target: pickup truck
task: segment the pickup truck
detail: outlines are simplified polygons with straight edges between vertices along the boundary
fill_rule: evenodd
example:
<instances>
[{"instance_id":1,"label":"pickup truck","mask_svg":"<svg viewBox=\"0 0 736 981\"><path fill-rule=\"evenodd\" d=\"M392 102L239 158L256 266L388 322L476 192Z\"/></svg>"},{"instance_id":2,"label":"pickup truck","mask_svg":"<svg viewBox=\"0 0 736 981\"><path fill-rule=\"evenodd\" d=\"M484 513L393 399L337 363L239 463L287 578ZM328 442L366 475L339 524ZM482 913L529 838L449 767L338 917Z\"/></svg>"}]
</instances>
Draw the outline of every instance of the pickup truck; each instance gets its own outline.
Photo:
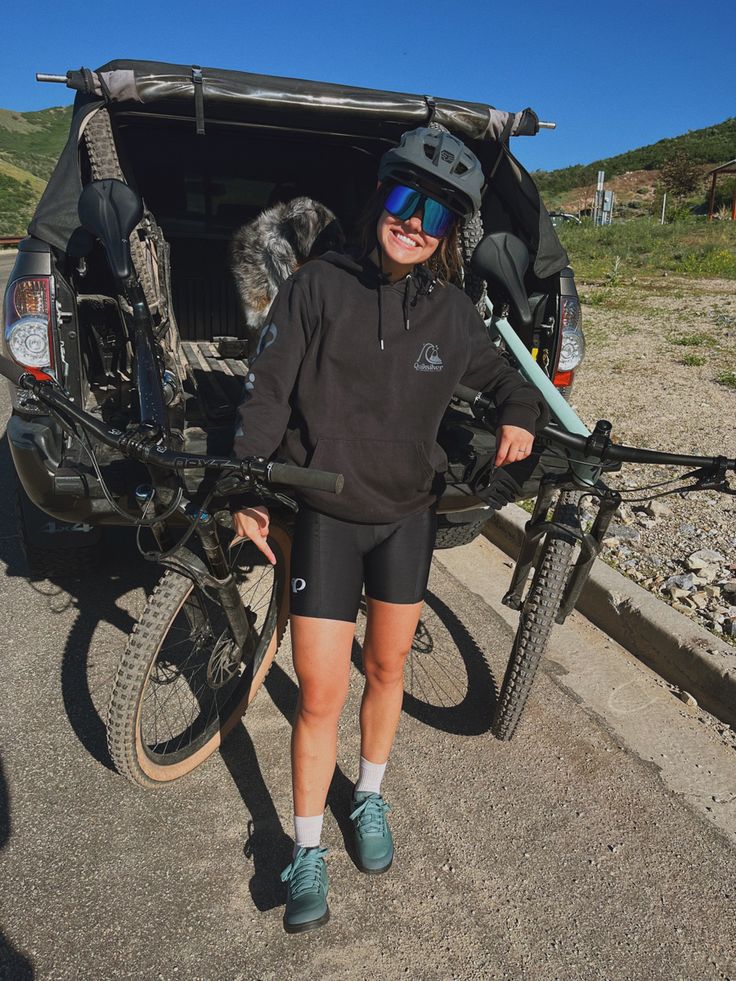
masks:
<instances>
[{"instance_id":1,"label":"pickup truck","mask_svg":"<svg viewBox=\"0 0 736 981\"><path fill-rule=\"evenodd\" d=\"M463 228L462 247L467 266L463 286L484 312L486 294L496 310L504 311L543 369L565 393L585 351L573 273L531 177L508 149L511 136L536 134L539 122L533 111L505 112L483 104L193 66L121 60L44 79L63 82L77 91L69 137L20 247L5 293L3 352L38 376L55 378L78 405L122 431L136 424L139 409L133 368L135 351L124 298L118 295L103 249L81 227L76 206L83 187L92 180L115 178L131 185L144 200L144 215L131 237L133 260L151 312L173 444L191 452L230 453L235 414L248 373L249 326L228 263L233 235L275 201L306 193L331 211L348 234L375 181L378 159L406 130L421 125L443 126L463 139L482 162L488 180L481 210ZM79 439L50 417L31 393L11 386L13 412L6 431L17 476L17 514L29 570L33 576L77 575L93 567L100 556L102 529L136 514L135 489L145 476L140 466L103 447L97 455L98 473ZM441 501L437 548L470 542L493 512L474 490L474 478L494 457L494 435L458 405L449 407L438 438L448 458L447 488ZM468 264L475 245L488 233L508 233L520 239L531 257L523 280L524 316L507 282L478 280ZM520 480L524 496L533 496L546 463L543 456Z\"/></svg>"}]
</instances>

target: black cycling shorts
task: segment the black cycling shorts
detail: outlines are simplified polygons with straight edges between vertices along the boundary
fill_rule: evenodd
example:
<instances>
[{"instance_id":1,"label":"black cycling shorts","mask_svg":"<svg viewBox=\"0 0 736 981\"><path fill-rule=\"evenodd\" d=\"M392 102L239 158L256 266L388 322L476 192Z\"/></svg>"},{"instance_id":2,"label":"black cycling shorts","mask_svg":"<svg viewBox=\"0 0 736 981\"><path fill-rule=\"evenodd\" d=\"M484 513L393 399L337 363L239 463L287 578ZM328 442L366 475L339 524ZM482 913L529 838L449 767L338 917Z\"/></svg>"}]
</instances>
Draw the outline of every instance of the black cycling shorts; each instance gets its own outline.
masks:
<instances>
[{"instance_id":1,"label":"black cycling shorts","mask_svg":"<svg viewBox=\"0 0 736 981\"><path fill-rule=\"evenodd\" d=\"M436 516L433 508L389 524L363 524L337 519L301 506L297 516L291 557L290 610L295 615L356 622L364 582L366 595L375 600L399 604L415 604L424 598L436 533Z\"/></svg>"}]
</instances>

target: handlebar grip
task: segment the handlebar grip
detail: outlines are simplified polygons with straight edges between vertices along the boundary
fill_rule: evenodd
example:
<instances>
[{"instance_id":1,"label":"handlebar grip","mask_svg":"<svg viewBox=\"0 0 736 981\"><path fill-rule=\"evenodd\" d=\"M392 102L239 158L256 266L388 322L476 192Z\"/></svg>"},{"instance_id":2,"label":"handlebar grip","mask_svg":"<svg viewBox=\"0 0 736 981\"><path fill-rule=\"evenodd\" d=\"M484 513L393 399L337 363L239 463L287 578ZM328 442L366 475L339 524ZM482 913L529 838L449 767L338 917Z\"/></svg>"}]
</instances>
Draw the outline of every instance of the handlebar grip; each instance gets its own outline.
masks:
<instances>
[{"instance_id":1,"label":"handlebar grip","mask_svg":"<svg viewBox=\"0 0 736 981\"><path fill-rule=\"evenodd\" d=\"M26 375L30 374L27 369L0 355L0 373L15 385L19 386L21 378Z\"/></svg>"},{"instance_id":2,"label":"handlebar grip","mask_svg":"<svg viewBox=\"0 0 736 981\"><path fill-rule=\"evenodd\" d=\"M491 400L483 393L475 389L462 385L457 385L454 390L453 394L455 397L468 404L476 411L484 411L491 408L493 404Z\"/></svg>"},{"instance_id":3,"label":"handlebar grip","mask_svg":"<svg viewBox=\"0 0 736 981\"><path fill-rule=\"evenodd\" d=\"M286 464L273 463L268 466L268 477L271 482L283 484L289 486L328 492L338 494L342 491L344 483L343 475L326 471L312 470Z\"/></svg>"}]
</instances>

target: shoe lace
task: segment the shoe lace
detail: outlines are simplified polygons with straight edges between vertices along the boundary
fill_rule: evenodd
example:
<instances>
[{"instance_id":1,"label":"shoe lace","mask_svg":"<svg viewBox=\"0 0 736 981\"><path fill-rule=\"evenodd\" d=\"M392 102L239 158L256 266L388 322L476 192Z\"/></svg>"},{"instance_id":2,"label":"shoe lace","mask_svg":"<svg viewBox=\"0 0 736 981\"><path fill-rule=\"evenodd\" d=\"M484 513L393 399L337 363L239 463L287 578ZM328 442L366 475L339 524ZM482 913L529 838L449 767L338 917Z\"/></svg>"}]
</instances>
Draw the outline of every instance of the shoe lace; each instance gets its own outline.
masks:
<instances>
[{"instance_id":1,"label":"shoe lace","mask_svg":"<svg viewBox=\"0 0 736 981\"><path fill-rule=\"evenodd\" d=\"M350 820L357 820L357 828L360 833L367 835L374 834L379 835L385 833L386 814L392 807L379 795L373 794L359 804L350 815Z\"/></svg>"},{"instance_id":2,"label":"shoe lace","mask_svg":"<svg viewBox=\"0 0 736 981\"><path fill-rule=\"evenodd\" d=\"M293 860L284 870L281 874L281 881L288 884L292 899L296 899L300 895L306 892L313 891L322 885L322 862L329 849L317 847L307 849L301 847Z\"/></svg>"}]
</instances>

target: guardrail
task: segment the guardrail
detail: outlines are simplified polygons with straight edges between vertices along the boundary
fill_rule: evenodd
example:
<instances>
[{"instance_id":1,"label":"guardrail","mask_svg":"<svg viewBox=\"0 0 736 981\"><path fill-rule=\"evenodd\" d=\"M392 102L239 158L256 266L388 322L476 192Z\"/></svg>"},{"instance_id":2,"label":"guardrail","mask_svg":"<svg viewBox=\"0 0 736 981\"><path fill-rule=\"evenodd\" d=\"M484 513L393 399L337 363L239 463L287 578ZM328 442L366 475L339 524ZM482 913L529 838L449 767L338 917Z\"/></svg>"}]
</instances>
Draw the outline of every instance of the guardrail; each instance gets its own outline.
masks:
<instances>
[{"instance_id":1,"label":"guardrail","mask_svg":"<svg viewBox=\"0 0 736 981\"><path fill-rule=\"evenodd\" d=\"M23 240L22 237L6 237L0 236L0 248L7 247L12 247L16 246Z\"/></svg>"}]
</instances>

